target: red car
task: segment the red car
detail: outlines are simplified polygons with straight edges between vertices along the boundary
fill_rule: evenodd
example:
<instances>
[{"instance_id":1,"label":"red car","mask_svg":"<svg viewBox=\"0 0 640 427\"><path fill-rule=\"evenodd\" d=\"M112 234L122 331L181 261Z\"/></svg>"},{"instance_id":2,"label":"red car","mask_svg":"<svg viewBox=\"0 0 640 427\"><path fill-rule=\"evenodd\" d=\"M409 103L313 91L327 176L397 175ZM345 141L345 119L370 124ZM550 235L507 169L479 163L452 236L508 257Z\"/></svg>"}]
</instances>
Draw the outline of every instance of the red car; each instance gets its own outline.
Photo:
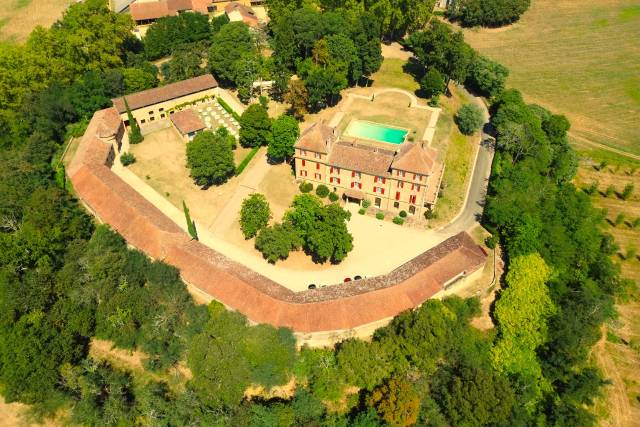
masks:
<instances>
[{"instance_id":1,"label":"red car","mask_svg":"<svg viewBox=\"0 0 640 427\"><path fill-rule=\"evenodd\" d=\"M352 279L348 277L344 279L344 283L350 282L351 280Z\"/></svg>"}]
</instances>

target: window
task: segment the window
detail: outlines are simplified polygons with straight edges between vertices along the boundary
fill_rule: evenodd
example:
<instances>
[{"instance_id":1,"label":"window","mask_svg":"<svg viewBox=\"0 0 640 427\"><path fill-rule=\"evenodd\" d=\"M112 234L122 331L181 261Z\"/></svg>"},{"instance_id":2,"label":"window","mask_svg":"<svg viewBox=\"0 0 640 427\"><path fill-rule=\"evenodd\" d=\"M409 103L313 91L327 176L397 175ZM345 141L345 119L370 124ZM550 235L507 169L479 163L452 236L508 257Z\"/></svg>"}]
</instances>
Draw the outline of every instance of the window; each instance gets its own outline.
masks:
<instances>
[{"instance_id":1,"label":"window","mask_svg":"<svg viewBox=\"0 0 640 427\"><path fill-rule=\"evenodd\" d=\"M381 198L375 198L374 203L376 207L380 208L381 204Z\"/></svg>"},{"instance_id":2,"label":"window","mask_svg":"<svg viewBox=\"0 0 640 427\"><path fill-rule=\"evenodd\" d=\"M155 119L156 118L152 116L151 118L150 116L150 121L154 121Z\"/></svg>"},{"instance_id":3,"label":"window","mask_svg":"<svg viewBox=\"0 0 640 427\"><path fill-rule=\"evenodd\" d=\"M300 155L302 155L306 156L307 154L306 150L301 150L303 149L299 150L300 151Z\"/></svg>"},{"instance_id":4,"label":"window","mask_svg":"<svg viewBox=\"0 0 640 427\"><path fill-rule=\"evenodd\" d=\"M314 153L315 158L320 159L322 159L322 155L319 153Z\"/></svg>"},{"instance_id":5,"label":"window","mask_svg":"<svg viewBox=\"0 0 640 427\"><path fill-rule=\"evenodd\" d=\"M405 172L403 171L397 170L397 176L405 177Z\"/></svg>"},{"instance_id":6,"label":"window","mask_svg":"<svg viewBox=\"0 0 640 427\"><path fill-rule=\"evenodd\" d=\"M411 204L415 204L416 202L416 195L412 195L409 197L409 201Z\"/></svg>"},{"instance_id":7,"label":"window","mask_svg":"<svg viewBox=\"0 0 640 427\"><path fill-rule=\"evenodd\" d=\"M307 171L303 170L300 171L300 176L302 176L306 177L307 175Z\"/></svg>"},{"instance_id":8,"label":"window","mask_svg":"<svg viewBox=\"0 0 640 427\"><path fill-rule=\"evenodd\" d=\"M146 120L145 119L141 119L140 123L141 121L141 125L142 124L146 123Z\"/></svg>"},{"instance_id":9,"label":"window","mask_svg":"<svg viewBox=\"0 0 640 427\"><path fill-rule=\"evenodd\" d=\"M415 180L417 175L414 173L413 176L414 181Z\"/></svg>"},{"instance_id":10,"label":"window","mask_svg":"<svg viewBox=\"0 0 640 427\"><path fill-rule=\"evenodd\" d=\"M400 200L400 192L398 192L400 191L396 192L395 200L396 198L396 200Z\"/></svg>"},{"instance_id":11,"label":"window","mask_svg":"<svg viewBox=\"0 0 640 427\"><path fill-rule=\"evenodd\" d=\"M314 174L316 180L321 180L321 174L317 173L315 173L315 176Z\"/></svg>"},{"instance_id":12,"label":"window","mask_svg":"<svg viewBox=\"0 0 640 427\"><path fill-rule=\"evenodd\" d=\"M330 183L335 183L340 184L340 178L336 177L330 177Z\"/></svg>"},{"instance_id":13,"label":"window","mask_svg":"<svg viewBox=\"0 0 640 427\"><path fill-rule=\"evenodd\" d=\"M419 175L419 181L422 181L424 177L424 175Z\"/></svg>"},{"instance_id":14,"label":"window","mask_svg":"<svg viewBox=\"0 0 640 427\"><path fill-rule=\"evenodd\" d=\"M394 202L394 208L399 209L399 202L395 201L397 202Z\"/></svg>"},{"instance_id":15,"label":"window","mask_svg":"<svg viewBox=\"0 0 640 427\"><path fill-rule=\"evenodd\" d=\"M150 116L154 114L154 111L152 110L147 113L150 115Z\"/></svg>"},{"instance_id":16,"label":"window","mask_svg":"<svg viewBox=\"0 0 640 427\"><path fill-rule=\"evenodd\" d=\"M419 192L421 188L420 185L416 185L416 191L418 191Z\"/></svg>"},{"instance_id":17,"label":"window","mask_svg":"<svg viewBox=\"0 0 640 427\"><path fill-rule=\"evenodd\" d=\"M362 183L358 182L351 182L351 188L355 188L362 189Z\"/></svg>"},{"instance_id":18,"label":"window","mask_svg":"<svg viewBox=\"0 0 640 427\"><path fill-rule=\"evenodd\" d=\"M379 187L375 187L374 185L373 190L374 193L379 193L383 195L384 195L385 190L383 189L385 188Z\"/></svg>"},{"instance_id":19,"label":"window","mask_svg":"<svg viewBox=\"0 0 640 427\"><path fill-rule=\"evenodd\" d=\"M160 117L163 118L165 118L165 114L163 112Z\"/></svg>"},{"instance_id":20,"label":"window","mask_svg":"<svg viewBox=\"0 0 640 427\"><path fill-rule=\"evenodd\" d=\"M302 164L301 162L302 166L306 166L306 160L304 159L302 159Z\"/></svg>"},{"instance_id":21,"label":"window","mask_svg":"<svg viewBox=\"0 0 640 427\"><path fill-rule=\"evenodd\" d=\"M412 215L414 215L416 210L415 206L410 206L409 209L409 213Z\"/></svg>"},{"instance_id":22,"label":"window","mask_svg":"<svg viewBox=\"0 0 640 427\"><path fill-rule=\"evenodd\" d=\"M404 186L404 182L402 181L398 181L397 183L397 187L399 188L403 188Z\"/></svg>"},{"instance_id":23,"label":"window","mask_svg":"<svg viewBox=\"0 0 640 427\"><path fill-rule=\"evenodd\" d=\"M164 110L164 108L159 108L159 112L163 112Z\"/></svg>"}]
</instances>

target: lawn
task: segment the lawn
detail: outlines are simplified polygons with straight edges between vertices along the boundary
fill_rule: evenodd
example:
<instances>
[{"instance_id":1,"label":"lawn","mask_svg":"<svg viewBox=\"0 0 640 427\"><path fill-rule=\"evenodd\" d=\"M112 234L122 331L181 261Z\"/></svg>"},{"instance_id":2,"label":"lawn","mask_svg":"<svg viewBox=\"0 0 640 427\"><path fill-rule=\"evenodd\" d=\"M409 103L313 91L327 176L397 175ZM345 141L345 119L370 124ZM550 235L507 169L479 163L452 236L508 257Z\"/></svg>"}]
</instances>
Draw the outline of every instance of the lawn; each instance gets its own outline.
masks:
<instances>
[{"instance_id":1,"label":"lawn","mask_svg":"<svg viewBox=\"0 0 640 427\"><path fill-rule=\"evenodd\" d=\"M225 185L213 186L205 190L197 186L189 176L189 171L186 165L186 144L172 126L171 127L156 131L145 136L145 140L141 143L130 147L130 152L135 154L137 161L128 168L137 175L175 206L182 210L182 200L186 202L192 212L192 216L200 221L207 229L214 221L217 216L229 201L238 185L241 177L232 177ZM239 147L234 152L234 161L237 166L251 149Z\"/></svg>"},{"instance_id":2,"label":"lawn","mask_svg":"<svg viewBox=\"0 0 640 427\"><path fill-rule=\"evenodd\" d=\"M30 0L0 0L0 41L24 42L32 30L38 25L48 27L61 17L63 12L74 1L70 0L38 0L34 1Z\"/></svg>"},{"instance_id":3,"label":"lawn","mask_svg":"<svg viewBox=\"0 0 640 427\"><path fill-rule=\"evenodd\" d=\"M419 85L411 75L405 72L407 61L402 59L392 58L385 58L378 72L374 73L371 78L373 87L393 87L406 90L412 93L419 89Z\"/></svg>"},{"instance_id":4,"label":"lawn","mask_svg":"<svg viewBox=\"0 0 640 427\"><path fill-rule=\"evenodd\" d=\"M640 133L637 128L640 115L640 53L638 49L640 37L640 0L585 1L581 0L534 0L530 9L517 24L505 29L491 30L465 30L465 39L483 54L506 65L512 71L508 84L522 91L529 102L538 103L556 112L566 114L572 122L571 139L577 143L592 142L613 147L640 155Z\"/></svg>"}]
</instances>

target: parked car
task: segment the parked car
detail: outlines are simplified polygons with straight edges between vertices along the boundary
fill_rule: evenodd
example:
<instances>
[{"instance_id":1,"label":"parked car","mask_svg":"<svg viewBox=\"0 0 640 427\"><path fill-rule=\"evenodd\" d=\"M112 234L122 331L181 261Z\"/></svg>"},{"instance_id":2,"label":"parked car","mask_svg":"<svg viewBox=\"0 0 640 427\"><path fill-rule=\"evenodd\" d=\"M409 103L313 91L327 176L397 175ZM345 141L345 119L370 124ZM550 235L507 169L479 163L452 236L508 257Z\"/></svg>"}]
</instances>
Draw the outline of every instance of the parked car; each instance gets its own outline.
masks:
<instances>
[{"instance_id":1,"label":"parked car","mask_svg":"<svg viewBox=\"0 0 640 427\"><path fill-rule=\"evenodd\" d=\"M308 287L308 289L316 289L316 285L314 284L309 284Z\"/></svg>"},{"instance_id":2,"label":"parked car","mask_svg":"<svg viewBox=\"0 0 640 427\"><path fill-rule=\"evenodd\" d=\"M349 277L348 277L344 279L344 283L350 282L352 279Z\"/></svg>"},{"instance_id":3,"label":"parked car","mask_svg":"<svg viewBox=\"0 0 640 427\"><path fill-rule=\"evenodd\" d=\"M354 276L354 280L360 280L363 278L359 275L355 275L357 276Z\"/></svg>"}]
</instances>

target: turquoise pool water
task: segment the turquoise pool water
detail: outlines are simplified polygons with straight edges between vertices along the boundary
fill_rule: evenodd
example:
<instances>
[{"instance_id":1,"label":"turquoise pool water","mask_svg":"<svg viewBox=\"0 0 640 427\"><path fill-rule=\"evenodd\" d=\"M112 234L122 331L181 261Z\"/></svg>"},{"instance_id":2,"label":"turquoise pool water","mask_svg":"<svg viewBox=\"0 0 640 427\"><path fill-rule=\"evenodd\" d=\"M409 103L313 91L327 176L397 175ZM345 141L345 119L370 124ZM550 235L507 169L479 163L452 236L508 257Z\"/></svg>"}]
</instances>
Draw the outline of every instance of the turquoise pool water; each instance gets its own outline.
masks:
<instances>
[{"instance_id":1,"label":"turquoise pool water","mask_svg":"<svg viewBox=\"0 0 640 427\"><path fill-rule=\"evenodd\" d=\"M406 134L409 132L403 129L389 127L376 123L360 120L355 120L350 123L345 132L345 135L348 136L384 142L394 144L400 144L404 142Z\"/></svg>"}]
</instances>

